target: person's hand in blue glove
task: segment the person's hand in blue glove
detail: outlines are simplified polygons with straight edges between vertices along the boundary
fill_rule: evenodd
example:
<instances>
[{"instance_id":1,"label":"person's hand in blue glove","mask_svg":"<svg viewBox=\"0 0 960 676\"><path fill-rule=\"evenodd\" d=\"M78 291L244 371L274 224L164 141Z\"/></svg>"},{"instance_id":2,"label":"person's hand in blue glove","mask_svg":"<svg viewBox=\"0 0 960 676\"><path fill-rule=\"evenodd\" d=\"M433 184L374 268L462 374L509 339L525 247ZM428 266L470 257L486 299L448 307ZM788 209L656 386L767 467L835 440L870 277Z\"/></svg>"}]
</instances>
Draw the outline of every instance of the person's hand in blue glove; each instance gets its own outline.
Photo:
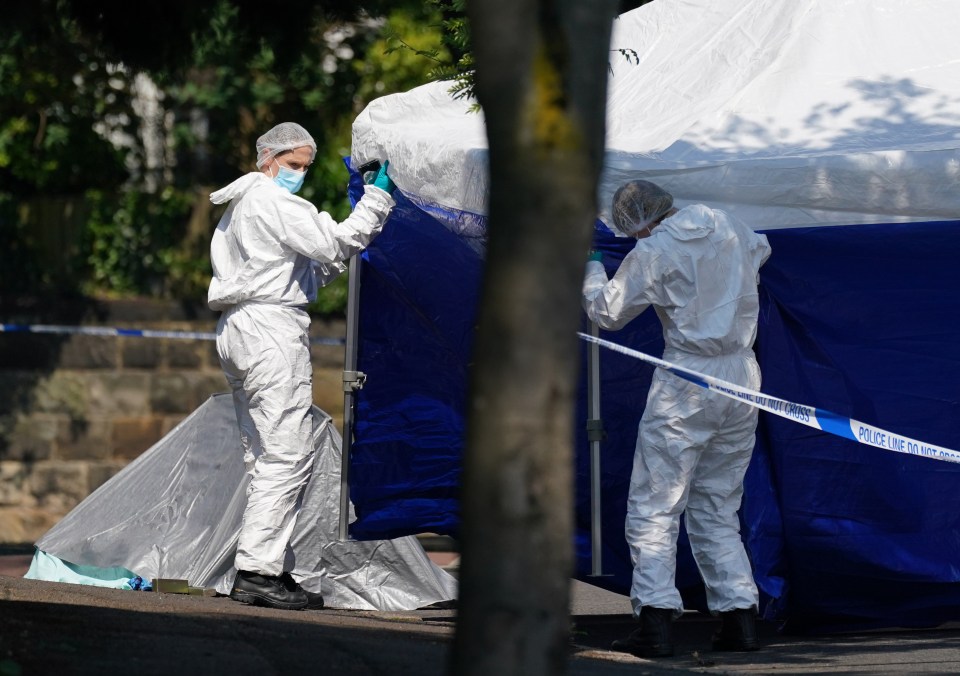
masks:
<instances>
[{"instance_id":1,"label":"person's hand in blue glove","mask_svg":"<svg viewBox=\"0 0 960 676\"><path fill-rule=\"evenodd\" d=\"M392 195L397 186L394 183L387 173L389 161L385 161L373 182L373 185Z\"/></svg>"},{"instance_id":2,"label":"person's hand in blue glove","mask_svg":"<svg viewBox=\"0 0 960 676\"><path fill-rule=\"evenodd\" d=\"M591 250L589 258L589 261L593 261L602 262L603 256L602 252L599 250Z\"/></svg>"}]
</instances>

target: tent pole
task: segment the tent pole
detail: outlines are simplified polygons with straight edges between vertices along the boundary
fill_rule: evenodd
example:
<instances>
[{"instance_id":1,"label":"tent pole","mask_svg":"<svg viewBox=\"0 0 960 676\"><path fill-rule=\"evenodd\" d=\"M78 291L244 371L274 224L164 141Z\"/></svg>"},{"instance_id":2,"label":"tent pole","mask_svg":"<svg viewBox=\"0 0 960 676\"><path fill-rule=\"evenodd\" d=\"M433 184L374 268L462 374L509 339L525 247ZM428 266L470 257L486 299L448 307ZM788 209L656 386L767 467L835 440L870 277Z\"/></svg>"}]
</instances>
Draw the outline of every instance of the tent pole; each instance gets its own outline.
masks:
<instances>
[{"instance_id":1,"label":"tent pole","mask_svg":"<svg viewBox=\"0 0 960 676\"><path fill-rule=\"evenodd\" d=\"M588 409L587 432L590 448L591 535L592 567L591 576L602 576L602 536L600 462L600 453L601 443L605 437L600 408L600 367L599 344L590 343L588 361ZM591 323L591 335L599 338L599 326L595 323Z\"/></svg>"},{"instance_id":2,"label":"tent pole","mask_svg":"<svg viewBox=\"0 0 960 676\"><path fill-rule=\"evenodd\" d=\"M338 536L340 541L348 540L349 505L349 466L353 435L354 417L356 393L364 385L365 375L357 371L359 292L360 288L360 273L361 263L360 254L355 254L349 261L344 370L343 379L344 402L341 462L339 527Z\"/></svg>"}]
</instances>

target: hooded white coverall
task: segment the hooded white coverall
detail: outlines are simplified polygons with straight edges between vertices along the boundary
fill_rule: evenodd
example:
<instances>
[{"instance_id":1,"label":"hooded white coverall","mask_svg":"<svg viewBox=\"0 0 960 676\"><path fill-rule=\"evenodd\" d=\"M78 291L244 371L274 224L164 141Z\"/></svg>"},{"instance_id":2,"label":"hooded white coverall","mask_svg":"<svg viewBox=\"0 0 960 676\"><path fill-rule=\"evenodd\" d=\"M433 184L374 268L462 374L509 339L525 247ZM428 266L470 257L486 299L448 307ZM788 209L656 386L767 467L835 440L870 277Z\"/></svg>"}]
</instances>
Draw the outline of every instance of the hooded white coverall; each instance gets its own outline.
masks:
<instances>
[{"instance_id":1,"label":"hooded white coverall","mask_svg":"<svg viewBox=\"0 0 960 676\"><path fill-rule=\"evenodd\" d=\"M758 413L754 407L711 392L658 368L655 372L640 423L629 493L625 531L634 567L630 597L636 616L644 606L682 610L682 601L675 584L677 540L681 515L684 511L690 545L706 587L708 607L712 613L758 606L758 593L740 536L737 512L741 503L744 476L753 450ZM771 252L766 238L721 211L697 204L683 209L661 223L627 255L609 282L602 263L589 261L583 291L586 315L604 329L618 330L652 304L662 324L665 343L664 360L754 389L760 387L760 372L752 348L756 336L758 316L758 271Z\"/></svg>"},{"instance_id":2,"label":"hooded white coverall","mask_svg":"<svg viewBox=\"0 0 960 676\"><path fill-rule=\"evenodd\" d=\"M342 261L366 247L380 231L395 203L390 194L369 184L352 214L342 223L279 186L263 173L251 172L209 196L214 204L230 202L210 242L213 275L208 292L208 307L222 312L217 329L217 348L223 370L232 389L247 470L251 478L235 562L236 569L277 576L284 571L285 554L296 520L300 494L311 472L313 460L312 374L306 305L316 298L317 288L343 269Z\"/></svg>"}]
</instances>

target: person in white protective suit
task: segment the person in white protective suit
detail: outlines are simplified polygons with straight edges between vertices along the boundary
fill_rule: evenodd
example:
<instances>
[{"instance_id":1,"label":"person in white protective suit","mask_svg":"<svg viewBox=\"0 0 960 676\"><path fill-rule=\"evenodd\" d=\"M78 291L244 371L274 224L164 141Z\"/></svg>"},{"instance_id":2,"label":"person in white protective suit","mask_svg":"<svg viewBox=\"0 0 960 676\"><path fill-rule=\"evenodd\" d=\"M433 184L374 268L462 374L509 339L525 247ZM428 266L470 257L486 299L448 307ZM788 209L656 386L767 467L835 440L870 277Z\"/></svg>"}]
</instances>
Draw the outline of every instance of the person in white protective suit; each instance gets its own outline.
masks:
<instances>
[{"instance_id":1,"label":"person in white protective suit","mask_svg":"<svg viewBox=\"0 0 960 676\"><path fill-rule=\"evenodd\" d=\"M285 609L322 607L322 595L305 592L286 570L288 545L296 520L300 496L313 465L312 367L310 357L308 304L316 298L317 289L345 268L341 262L363 249L378 235L395 203L391 195L395 186L387 174L387 161L348 218L340 223L296 194L316 153L316 142L301 125L283 122L265 133L256 142L257 168L209 196L215 205L230 202L213 235L211 245L212 277L208 292L208 307L222 312L217 328L217 351L234 399L245 462L250 481L235 560L238 572L230 596L236 601Z\"/></svg>"},{"instance_id":2,"label":"person in white protective suit","mask_svg":"<svg viewBox=\"0 0 960 676\"><path fill-rule=\"evenodd\" d=\"M627 639L615 641L613 648L644 657L673 655L672 622L684 610L675 582L677 537L683 512L692 551L705 584L709 610L722 619L713 641L714 650L754 650L759 648L755 620L759 595L740 535L738 515L743 489L743 481L755 442L758 409L710 391L658 368L654 374L639 429L629 492L625 530L634 567L630 597L639 626ZM652 182L635 180L620 187L612 199L614 227L639 240L609 281L597 252L588 261L582 300L588 317L606 330L618 330L652 305L662 323L665 346L663 360L753 389L760 387L760 371L752 348L757 333L759 269L771 253L767 239L725 213L700 204L675 210L672 196Z\"/></svg>"}]
</instances>

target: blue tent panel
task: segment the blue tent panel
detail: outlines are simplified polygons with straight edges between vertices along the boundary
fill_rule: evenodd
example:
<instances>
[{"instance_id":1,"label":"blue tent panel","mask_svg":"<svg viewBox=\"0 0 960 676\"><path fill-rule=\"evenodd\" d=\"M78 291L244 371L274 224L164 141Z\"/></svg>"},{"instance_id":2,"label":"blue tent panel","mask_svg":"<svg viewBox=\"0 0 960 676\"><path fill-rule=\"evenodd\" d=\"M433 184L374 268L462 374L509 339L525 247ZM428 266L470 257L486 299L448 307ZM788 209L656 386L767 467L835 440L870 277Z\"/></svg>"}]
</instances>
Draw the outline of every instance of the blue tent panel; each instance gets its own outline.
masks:
<instances>
[{"instance_id":1,"label":"blue tent panel","mask_svg":"<svg viewBox=\"0 0 960 676\"><path fill-rule=\"evenodd\" d=\"M960 465L875 449L761 412L757 446L747 477L741 519L766 615L797 631L826 631L895 626L931 626L960 618ZM957 221L783 229L767 232L774 253L761 272L761 317L756 349L763 373L763 391L781 398L826 409L917 439L960 449L957 337L960 333L960 240ZM423 531L458 536L458 496L468 370L483 263L481 242L448 226L478 216L429 213L398 193L398 205L382 235L363 253L358 368L369 376L360 392L351 465L351 497L358 513L351 535L363 539L389 538ZM637 430L652 372L651 366L617 353L601 351L602 414L607 434L602 451L604 577L591 578L589 450L584 424L576 424L576 545L577 577L623 594L629 590L631 567L623 533L626 498ZM644 313L622 330L603 337L657 356L662 352L661 328L653 312ZM681 534L677 583L689 608L704 608L703 591L685 536ZM595 241L612 273L632 245L597 223ZM576 420L586 422L586 344ZM354 201L362 192L356 174L350 188Z\"/></svg>"}]
</instances>

